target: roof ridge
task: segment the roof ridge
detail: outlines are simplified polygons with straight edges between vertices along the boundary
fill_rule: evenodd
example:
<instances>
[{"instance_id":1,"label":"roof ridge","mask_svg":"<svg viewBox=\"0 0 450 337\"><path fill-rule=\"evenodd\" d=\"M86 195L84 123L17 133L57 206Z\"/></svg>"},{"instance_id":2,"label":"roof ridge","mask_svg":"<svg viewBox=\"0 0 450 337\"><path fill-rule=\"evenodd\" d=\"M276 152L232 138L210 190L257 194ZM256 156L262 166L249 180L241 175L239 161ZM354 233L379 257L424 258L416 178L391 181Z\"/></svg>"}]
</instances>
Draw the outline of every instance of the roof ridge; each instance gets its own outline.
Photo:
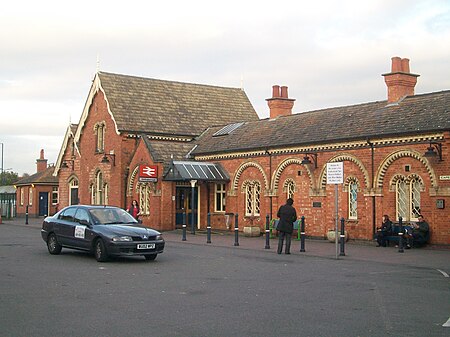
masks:
<instances>
[{"instance_id":1,"label":"roof ridge","mask_svg":"<svg viewBox=\"0 0 450 337\"><path fill-rule=\"evenodd\" d=\"M135 75L122 74L100 71L97 73L101 74L117 76L131 78L144 80L161 82L166 83L170 83L185 84L195 86L205 87L218 88L224 89L244 91L240 88L236 87L230 87L199 83L185 82L177 80L170 80L160 79Z\"/></svg>"}]
</instances>

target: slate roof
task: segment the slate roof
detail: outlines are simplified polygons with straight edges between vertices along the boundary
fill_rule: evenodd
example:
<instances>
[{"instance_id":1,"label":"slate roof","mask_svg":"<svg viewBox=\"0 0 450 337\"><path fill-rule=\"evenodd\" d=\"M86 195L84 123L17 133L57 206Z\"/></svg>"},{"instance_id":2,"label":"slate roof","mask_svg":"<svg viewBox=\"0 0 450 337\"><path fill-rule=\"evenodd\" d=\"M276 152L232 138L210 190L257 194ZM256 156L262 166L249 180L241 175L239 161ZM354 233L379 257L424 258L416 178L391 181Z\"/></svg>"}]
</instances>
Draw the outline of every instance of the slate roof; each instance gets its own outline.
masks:
<instances>
[{"instance_id":1,"label":"slate roof","mask_svg":"<svg viewBox=\"0 0 450 337\"><path fill-rule=\"evenodd\" d=\"M47 170L42 171L21 179L15 183L16 186L20 186L33 184L40 185L53 185L57 186L59 184L58 177L53 176L53 174L55 167L51 166L46 169Z\"/></svg>"},{"instance_id":2,"label":"slate roof","mask_svg":"<svg viewBox=\"0 0 450 337\"><path fill-rule=\"evenodd\" d=\"M258 116L244 91L240 89L169 81L122 75L103 72L99 72L98 75L119 131L154 134L197 136L210 126L225 124L242 121L258 120Z\"/></svg>"},{"instance_id":3,"label":"slate roof","mask_svg":"<svg viewBox=\"0 0 450 337\"><path fill-rule=\"evenodd\" d=\"M266 119L255 122L248 122L226 135L212 136L223 127L214 127L207 130L196 142L199 146L192 152L196 156L201 155L284 147L309 145L374 138L405 135L413 135L418 133L450 131L450 90L406 97L398 104L388 104L386 100L362 104L325 109L279 117L272 120Z\"/></svg>"},{"instance_id":4,"label":"slate roof","mask_svg":"<svg viewBox=\"0 0 450 337\"><path fill-rule=\"evenodd\" d=\"M151 140L147 137L143 135L143 138L149 151L152 156L154 162L162 162L166 167L170 162L172 160L186 160L186 155L192 150L195 145L193 142L168 141L166 140Z\"/></svg>"}]
</instances>

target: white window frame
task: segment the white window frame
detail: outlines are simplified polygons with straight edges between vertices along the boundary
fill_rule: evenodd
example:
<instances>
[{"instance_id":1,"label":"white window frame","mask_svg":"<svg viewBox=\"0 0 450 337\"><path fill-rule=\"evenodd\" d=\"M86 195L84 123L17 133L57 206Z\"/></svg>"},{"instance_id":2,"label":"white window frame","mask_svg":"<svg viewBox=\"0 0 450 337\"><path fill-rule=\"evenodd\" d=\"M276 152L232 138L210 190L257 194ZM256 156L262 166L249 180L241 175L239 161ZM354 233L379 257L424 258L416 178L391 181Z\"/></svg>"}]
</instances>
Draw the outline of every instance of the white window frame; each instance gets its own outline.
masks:
<instances>
[{"instance_id":1,"label":"white window frame","mask_svg":"<svg viewBox=\"0 0 450 337\"><path fill-rule=\"evenodd\" d=\"M52 190L52 205L55 205L59 203L59 188L57 187L53 187Z\"/></svg>"},{"instance_id":2,"label":"white window frame","mask_svg":"<svg viewBox=\"0 0 450 337\"><path fill-rule=\"evenodd\" d=\"M29 197L28 204L28 205L32 206L33 204L33 188L31 185L29 188L29 192L28 199Z\"/></svg>"},{"instance_id":3,"label":"white window frame","mask_svg":"<svg viewBox=\"0 0 450 337\"><path fill-rule=\"evenodd\" d=\"M245 185L245 216L260 216L260 203L261 185L259 181L248 181Z\"/></svg>"},{"instance_id":4,"label":"white window frame","mask_svg":"<svg viewBox=\"0 0 450 337\"><path fill-rule=\"evenodd\" d=\"M358 183L355 179L351 179L348 183L348 218L352 220L356 220L358 218L357 205L358 190L359 188Z\"/></svg>"},{"instance_id":5,"label":"white window frame","mask_svg":"<svg viewBox=\"0 0 450 337\"><path fill-rule=\"evenodd\" d=\"M143 215L149 215L150 213L150 185L147 183L139 183L137 186L138 193L139 197L139 203L140 213Z\"/></svg>"},{"instance_id":6,"label":"white window frame","mask_svg":"<svg viewBox=\"0 0 450 337\"><path fill-rule=\"evenodd\" d=\"M421 195L423 183L420 177L416 175L412 175L407 178L403 176L398 177L395 182L396 204L396 219L398 222L400 215L403 221L418 221L418 217L420 213L421 205Z\"/></svg>"},{"instance_id":7,"label":"white window frame","mask_svg":"<svg viewBox=\"0 0 450 337\"><path fill-rule=\"evenodd\" d=\"M215 186L215 212L225 212L226 202L226 190L225 188L226 184L222 183L216 183Z\"/></svg>"}]
</instances>

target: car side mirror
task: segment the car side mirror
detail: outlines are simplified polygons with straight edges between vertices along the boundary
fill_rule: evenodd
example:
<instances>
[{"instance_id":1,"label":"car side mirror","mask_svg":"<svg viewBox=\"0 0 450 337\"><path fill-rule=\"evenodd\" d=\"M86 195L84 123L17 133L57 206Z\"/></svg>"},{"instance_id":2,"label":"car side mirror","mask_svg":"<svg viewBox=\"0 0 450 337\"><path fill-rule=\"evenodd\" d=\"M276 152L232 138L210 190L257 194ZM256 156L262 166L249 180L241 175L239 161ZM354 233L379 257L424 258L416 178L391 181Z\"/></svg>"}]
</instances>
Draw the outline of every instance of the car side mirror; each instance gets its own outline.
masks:
<instances>
[{"instance_id":1,"label":"car side mirror","mask_svg":"<svg viewBox=\"0 0 450 337\"><path fill-rule=\"evenodd\" d=\"M81 220L78 222L82 225L84 225L89 226L90 224L91 223L87 220L83 220L85 219Z\"/></svg>"}]
</instances>

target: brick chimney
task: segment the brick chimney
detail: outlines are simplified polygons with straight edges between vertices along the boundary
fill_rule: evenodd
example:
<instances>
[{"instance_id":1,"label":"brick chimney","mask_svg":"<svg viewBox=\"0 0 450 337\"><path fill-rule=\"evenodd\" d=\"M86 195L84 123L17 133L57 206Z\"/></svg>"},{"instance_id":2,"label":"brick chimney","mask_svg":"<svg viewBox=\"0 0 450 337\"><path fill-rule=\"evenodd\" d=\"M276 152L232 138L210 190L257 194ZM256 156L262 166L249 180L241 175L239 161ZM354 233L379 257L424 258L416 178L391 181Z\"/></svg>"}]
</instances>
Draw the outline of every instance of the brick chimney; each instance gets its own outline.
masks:
<instances>
[{"instance_id":1,"label":"brick chimney","mask_svg":"<svg viewBox=\"0 0 450 337\"><path fill-rule=\"evenodd\" d=\"M270 111L270 119L273 119L279 116L284 116L291 115L295 99L288 98L288 87L284 86L274 85L272 88L272 98L265 99L267 100Z\"/></svg>"},{"instance_id":2,"label":"brick chimney","mask_svg":"<svg viewBox=\"0 0 450 337\"><path fill-rule=\"evenodd\" d=\"M44 159L44 151L42 148L40 151L40 158L36 160L37 167L37 171L38 173L46 170L47 168L47 159Z\"/></svg>"},{"instance_id":3,"label":"brick chimney","mask_svg":"<svg viewBox=\"0 0 450 337\"><path fill-rule=\"evenodd\" d=\"M382 74L385 78L385 82L387 86L388 90L388 103L397 102L404 97L414 95L414 88L417 82L417 79L420 75L410 73L409 63L409 59L405 58L401 59L400 57L392 57L392 67L390 73Z\"/></svg>"}]
</instances>

